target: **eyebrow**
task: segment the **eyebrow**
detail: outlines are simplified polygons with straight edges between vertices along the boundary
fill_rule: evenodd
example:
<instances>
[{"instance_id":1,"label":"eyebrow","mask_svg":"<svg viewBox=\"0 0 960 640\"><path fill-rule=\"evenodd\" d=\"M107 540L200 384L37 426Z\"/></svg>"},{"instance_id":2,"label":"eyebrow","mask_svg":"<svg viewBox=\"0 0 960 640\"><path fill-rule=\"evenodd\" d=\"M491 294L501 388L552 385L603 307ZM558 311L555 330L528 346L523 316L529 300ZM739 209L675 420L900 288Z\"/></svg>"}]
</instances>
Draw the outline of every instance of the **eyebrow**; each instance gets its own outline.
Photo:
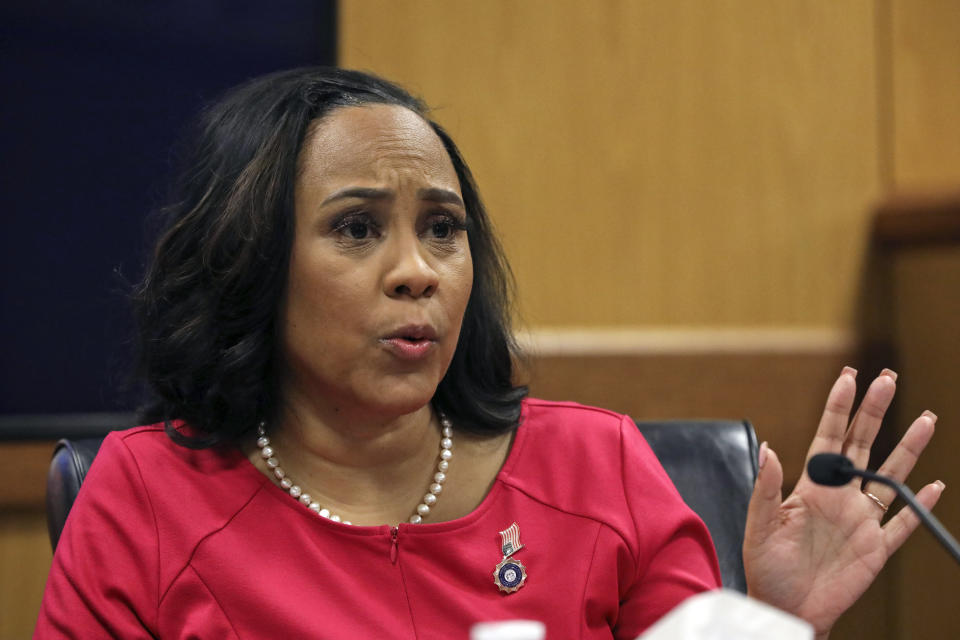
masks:
<instances>
[{"instance_id":1,"label":"eyebrow","mask_svg":"<svg viewBox=\"0 0 960 640\"><path fill-rule=\"evenodd\" d=\"M427 189L422 189L418 191L418 195L421 199L439 203L452 204L465 209L465 206L460 196L450 190L438 188L431 188Z\"/></svg>"},{"instance_id":2,"label":"eyebrow","mask_svg":"<svg viewBox=\"0 0 960 640\"><path fill-rule=\"evenodd\" d=\"M349 187L335 192L322 201L321 206L340 199L355 198L374 200L381 200L393 197L393 192L385 189L358 187ZM439 188L418 189L417 195L420 199L439 203L452 204L464 208L466 208L460 196L451 190Z\"/></svg>"}]
</instances>

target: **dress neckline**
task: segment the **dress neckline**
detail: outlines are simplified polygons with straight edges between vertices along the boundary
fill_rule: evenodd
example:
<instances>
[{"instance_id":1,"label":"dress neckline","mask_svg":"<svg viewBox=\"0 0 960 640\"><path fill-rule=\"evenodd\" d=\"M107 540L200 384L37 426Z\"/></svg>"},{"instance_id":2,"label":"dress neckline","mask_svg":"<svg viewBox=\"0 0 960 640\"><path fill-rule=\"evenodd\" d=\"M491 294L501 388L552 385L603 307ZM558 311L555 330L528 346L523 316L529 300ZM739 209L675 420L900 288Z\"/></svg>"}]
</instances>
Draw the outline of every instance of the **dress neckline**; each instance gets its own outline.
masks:
<instances>
[{"instance_id":1,"label":"dress neckline","mask_svg":"<svg viewBox=\"0 0 960 640\"><path fill-rule=\"evenodd\" d=\"M236 451L241 460L239 466L248 474L254 474L266 494L286 508L293 509L299 514L323 527L340 533L367 536L389 533L395 528L406 535L414 533L442 533L468 526L478 519L495 504L503 488L503 481L508 478L517 466L529 431L523 427L527 417L529 407L525 398L521 408L521 416L513 433L509 451L488 492L477 506L467 514L451 520L414 524L403 522L393 525L345 525L320 516L301 503L295 500L251 462L239 447Z\"/></svg>"}]
</instances>

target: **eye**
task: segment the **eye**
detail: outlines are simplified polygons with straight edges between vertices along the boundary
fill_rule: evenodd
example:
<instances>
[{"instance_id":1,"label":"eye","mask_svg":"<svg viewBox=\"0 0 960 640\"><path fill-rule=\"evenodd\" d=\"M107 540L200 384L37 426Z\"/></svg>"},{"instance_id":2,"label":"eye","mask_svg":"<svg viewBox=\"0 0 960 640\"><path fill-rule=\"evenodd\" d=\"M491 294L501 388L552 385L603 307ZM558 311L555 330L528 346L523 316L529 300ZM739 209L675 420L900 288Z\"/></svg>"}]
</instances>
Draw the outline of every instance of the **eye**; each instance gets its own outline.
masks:
<instances>
[{"instance_id":1,"label":"eye","mask_svg":"<svg viewBox=\"0 0 960 640\"><path fill-rule=\"evenodd\" d=\"M367 238L370 232L369 223L358 221L354 221L345 225L343 232L353 239L359 240Z\"/></svg>"},{"instance_id":2,"label":"eye","mask_svg":"<svg viewBox=\"0 0 960 640\"><path fill-rule=\"evenodd\" d=\"M444 214L433 217L429 224L428 233L431 238L441 240L448 240L453 238L458 232L466 229L466 225L454 217L448 214Z\"/></svg>"},{"instance_id":3,"label":"eye","mask_svg":"<svg viewBox=\"0 0 960 640\"><path fill-rule=\"evenodd\" d=\"M431 232L435 238L441 239L449 237L453 232L453 228L449 221L434 221L431 226Z\"/></svg>"},{"instance_id":4,"label":"eye","mask_svg":"<svg viewBox=\"0 0 960 640\"><path fill-rule=\"evenodd\" d=\"M335 232L339 234L347 241L362 241L374 238L379 235L379 229L377 225L368 215L353 213L338 220L332 225Z\"/></svg>"}]
</instances>

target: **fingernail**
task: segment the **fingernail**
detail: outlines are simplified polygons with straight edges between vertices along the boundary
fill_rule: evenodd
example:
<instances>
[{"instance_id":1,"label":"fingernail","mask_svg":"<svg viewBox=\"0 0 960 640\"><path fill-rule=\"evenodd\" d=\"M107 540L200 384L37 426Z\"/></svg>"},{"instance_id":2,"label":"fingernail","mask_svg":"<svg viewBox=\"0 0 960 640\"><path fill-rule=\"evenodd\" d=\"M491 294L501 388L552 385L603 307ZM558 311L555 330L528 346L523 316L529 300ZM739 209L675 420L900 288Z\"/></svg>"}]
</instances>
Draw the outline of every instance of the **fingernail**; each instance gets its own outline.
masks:
<instances>
[{"instance_id":1,"label":"fingernail","mask_svg":"<svg viewBox=\"0 0 960 640\"><path fill-rule=\"evenodd\" d=\"M936 484L939 488L942 493L945 489L945 484L940 480L936 480L934 484Z\"/></svg>"},{"instance_id":2,"label":"fingernail","mask_svg":"<svg viewBox=\"0 0 960 640\"><path fill-rule=\"evenodd\" d=\"M924 410L922 414L922 416L926 416L926 417L930 418L933 423L936 424L938 417L936 414L929 410Z\"/></svg>"},{"instance_id":3,"label":"fingernail","mask_svg":"<svg viewBox=\"0 0 960 640\"><path fill-rule=\"evenodd\" d=\"M758 455L758 471L763 469L766 462L768 450L768 445L766 441L761 443Z\"/></svg>"},{"instance_id":4,"label":"fingernail","mask_svg":"<svg viewBox=\"0 0 960 640\"><path fill-rule=\"evenodd\" d=\"M897 373L887 368L885 368L881 371L880 375L889 377L893 380L896 381L898 377Z\"/></svg>"},{"instance_id":5,"label":"fingernail","mask_svg":"<svg viewBox=\"0 0 960 640\"><path fill-rule=\"evenodd\" d=\"M849 375L854 378L856 378L858 371L850 366L844 366L843 371L842 369L841 375Z\"/></svg>"}]
</instances>

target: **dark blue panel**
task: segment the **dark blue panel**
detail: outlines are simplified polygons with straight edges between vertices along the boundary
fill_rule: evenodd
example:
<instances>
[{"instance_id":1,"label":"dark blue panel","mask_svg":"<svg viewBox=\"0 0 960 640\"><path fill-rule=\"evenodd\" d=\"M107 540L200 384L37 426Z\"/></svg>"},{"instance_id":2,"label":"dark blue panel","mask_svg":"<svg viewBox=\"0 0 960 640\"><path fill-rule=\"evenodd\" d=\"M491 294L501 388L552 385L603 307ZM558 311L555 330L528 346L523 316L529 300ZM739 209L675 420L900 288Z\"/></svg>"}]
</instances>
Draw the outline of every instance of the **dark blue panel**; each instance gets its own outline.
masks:
<instances>
[{"instance_id":1,"label":"dark blue panel","mask_svg":"<svg viewBox=\"0 0 960 640\"><path fill-rule=\"evenodd\" d=\"M137 397L127 388L132 327L124 297L141 273L146 251L145 218L161 204L170 175L172 143L202 105L242 80L277 69L335 62L335 2L202 2L181 0L161 2L4 2L0 12L0 146L4 159L0 179L0 270L0 413L49 413L133 409Z\"/></svg>"}]
</instances>

